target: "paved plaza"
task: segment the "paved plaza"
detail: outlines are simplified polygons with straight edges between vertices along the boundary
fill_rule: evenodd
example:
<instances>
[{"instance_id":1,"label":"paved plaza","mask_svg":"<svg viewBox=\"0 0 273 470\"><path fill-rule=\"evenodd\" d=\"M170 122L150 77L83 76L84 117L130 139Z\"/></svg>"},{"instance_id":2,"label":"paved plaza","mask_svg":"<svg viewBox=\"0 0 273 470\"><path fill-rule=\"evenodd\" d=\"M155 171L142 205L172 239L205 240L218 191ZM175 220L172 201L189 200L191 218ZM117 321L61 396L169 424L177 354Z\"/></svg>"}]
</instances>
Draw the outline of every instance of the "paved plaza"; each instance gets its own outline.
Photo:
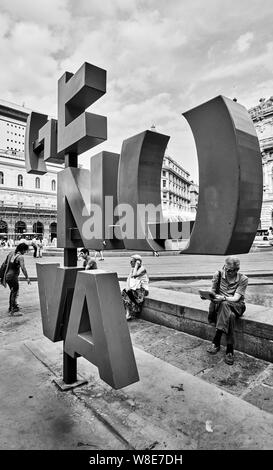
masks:
<instances>
[{"instance_id":1,"label":"paved plaza","mask_svg":"<svg viewBox=\"0 0 273 470\"><path fill-rule=\"evenodd\" d=\"M150 278L157 280L163 279L190 278L210 278L212 274L223 266L226 256L204 255L182 255L170 253L166 254L162 253L159 257L154 257L148 253L144 253L143 261L148 271ZM269 251L261 252L253 252L246 254L238 255L241 261L241 271L247 275L254 276L266 276L273 277L273 248ZM112 252L110 257L105 251L105 257L104 261L97 261L98 267L105 270L116 271L121 278L126 278L128 274L130 266L130 254L123 253L119 256ZM36 278L36 262L49 263L63 263L63 256L48 256L38 259L33 258L32 254L25 255L25 263L30 277ZM0 250L0 261L1 263L8 251ZM78 266L82 266L82 262L78 261Z\"/></svg>"}]
</instances>

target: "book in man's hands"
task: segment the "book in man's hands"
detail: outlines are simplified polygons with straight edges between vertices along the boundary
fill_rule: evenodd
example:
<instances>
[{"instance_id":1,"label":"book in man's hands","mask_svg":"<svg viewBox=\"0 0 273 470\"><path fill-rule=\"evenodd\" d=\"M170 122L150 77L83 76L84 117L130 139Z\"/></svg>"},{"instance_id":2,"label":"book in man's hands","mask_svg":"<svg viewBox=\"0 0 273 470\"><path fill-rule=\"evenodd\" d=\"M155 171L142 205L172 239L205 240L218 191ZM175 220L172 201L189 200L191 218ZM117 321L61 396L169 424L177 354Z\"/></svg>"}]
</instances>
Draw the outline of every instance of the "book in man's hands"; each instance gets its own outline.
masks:
<instances>
[{"instance_id":1,"label":"book in man's hands","mask_svg":"<svg viewBox=\"0 0 273 470\"><path fill-rule=\"evenodd\" d=\"M214 300L216 296L217 295L213 292L208 290L199 290L200 297L203 299Z\"/></svg>"}]
</instances>

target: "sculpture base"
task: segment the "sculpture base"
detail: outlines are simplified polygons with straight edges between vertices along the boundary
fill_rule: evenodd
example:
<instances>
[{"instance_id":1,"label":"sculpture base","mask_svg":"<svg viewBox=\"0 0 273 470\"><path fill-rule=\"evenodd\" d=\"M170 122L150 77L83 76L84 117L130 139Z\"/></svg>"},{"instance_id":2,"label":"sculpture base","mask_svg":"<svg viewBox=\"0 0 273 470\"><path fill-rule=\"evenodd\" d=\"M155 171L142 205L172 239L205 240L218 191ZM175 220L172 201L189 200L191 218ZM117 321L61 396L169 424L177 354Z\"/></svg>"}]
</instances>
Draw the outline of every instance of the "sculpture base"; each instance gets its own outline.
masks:
<instances>
[{"instance_id":1,"label":"sculpture base","mask_svg":"<svg viewBox=\"0 0 273 470\"><path fill-rule=\"evenodd\" d=\"M67 391L87 384L88 382L86 379L78 380L70 384L66 384L63 380L62 378L57 378L53 379L53 381L58 387L61 391Z\"/></svg>"}]
</instances>

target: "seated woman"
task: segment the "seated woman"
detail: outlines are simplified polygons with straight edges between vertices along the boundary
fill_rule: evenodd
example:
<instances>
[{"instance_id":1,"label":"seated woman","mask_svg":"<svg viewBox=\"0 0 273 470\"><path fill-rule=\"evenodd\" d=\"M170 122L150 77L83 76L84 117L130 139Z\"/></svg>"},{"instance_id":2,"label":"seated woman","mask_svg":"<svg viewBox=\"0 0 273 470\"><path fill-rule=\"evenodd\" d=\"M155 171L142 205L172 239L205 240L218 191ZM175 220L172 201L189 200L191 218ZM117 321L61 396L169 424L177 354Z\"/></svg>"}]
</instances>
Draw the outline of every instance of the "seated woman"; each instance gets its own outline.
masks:
<instances>
[{"instance_id":1,"label":"seated woman","mask_svg":"<svg viewBox=\"0 0 273 470\"><path fill-rule=\"evenodd\" d=\"M123 289L122 294L123 303L126 310L126 319L130 320L134 317L138 316L141 312L142 308L145 298L148 294L148 286L149 280L146 269L142 264L142 259L140 255L134 254L136 255L131 256L130 262L131 266L131 270L127 279L127 284L125 289Z\"/></svg>"}]
</instances>

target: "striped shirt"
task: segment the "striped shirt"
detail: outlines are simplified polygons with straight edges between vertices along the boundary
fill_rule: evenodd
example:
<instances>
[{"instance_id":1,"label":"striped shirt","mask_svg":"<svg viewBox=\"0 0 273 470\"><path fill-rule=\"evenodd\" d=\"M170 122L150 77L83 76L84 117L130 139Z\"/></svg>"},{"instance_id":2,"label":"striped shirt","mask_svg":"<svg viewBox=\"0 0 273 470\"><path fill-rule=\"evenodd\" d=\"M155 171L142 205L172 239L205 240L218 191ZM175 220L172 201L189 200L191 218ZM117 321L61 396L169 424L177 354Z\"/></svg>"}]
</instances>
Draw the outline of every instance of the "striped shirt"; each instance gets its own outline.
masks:
<instances>
[{"instance_id":1,"label":"striped shirt","mask_svg":"<svg viewBox=\"0 0 273 470\"><path fill-rule=\"evenodd\" d=\"M236 279L230 283L227 279L225 269L221 270L221 279L218 293L216 291L218 286L219 278L219 270L213 275L212 284L212 291L217 293L220 295L228 296L232 296L236 293L240 294L241 296L240 300L244 300L245 296L246 289L248 284L248 277L241 273L237 272Z\"/></svg>"}]
</instances>

